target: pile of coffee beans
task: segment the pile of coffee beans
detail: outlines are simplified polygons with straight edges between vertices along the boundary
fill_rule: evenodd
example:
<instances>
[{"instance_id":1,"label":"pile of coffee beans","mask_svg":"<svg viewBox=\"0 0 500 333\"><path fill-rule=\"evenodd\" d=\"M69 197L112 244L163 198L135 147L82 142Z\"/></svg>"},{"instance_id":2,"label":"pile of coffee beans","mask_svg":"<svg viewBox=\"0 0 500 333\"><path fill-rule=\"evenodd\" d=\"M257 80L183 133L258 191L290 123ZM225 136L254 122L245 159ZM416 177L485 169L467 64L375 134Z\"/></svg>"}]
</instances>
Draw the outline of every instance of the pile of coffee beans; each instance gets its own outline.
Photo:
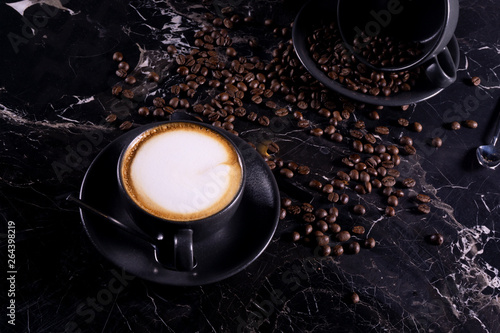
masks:
<instances>
[{"instance_id":1,"label":"pile of coffee beans","mask_svg":"<svg viewBox=\"0 0 500 333\"><path fill-rule=\"evenodd\" d=\"M403 91L410 91L416 84L420 74L420 68L418 67L410 71L392 72L382 72L374 71L364 64L359 62L355 56L345 47L336 23L322 20L314 28L312 34L307 39L311 56L321 70L331 79L354 91L375 96L388 96ZM407 61L410 56L418 53L418 47L414 45L408 48L407 44L399 44L381 37L361 37L354 44L358 51L374 65L398 65Z\"/></svg>"},{"instance_id":2,"label":"pile of coffee beans","mask_svg":"<svg viewBox=\"0 0 500 333\"><path fill-rule=\"evenodd\" d=\"M362 57L369 63L379 68L388 67L403 66L418 57L422 54L422 46L419 42L405 41L398 40L393 37L380 35L372 36L367 36L363 31L360 35L355 37L352 44L353 50Z\"/></svg>"},{"instance_id":3,"label":"pile of coffee beans","mask_svg":"<svg viewBox=\"0 0 500 333\"><path fill-rule=\"evenodd\" d=\"M417 153L411 137L403 136L396 142L392 142L390 127L378 123L380 106L366 112L367 107L345 99L328 90L311 76L301 64L295 53L290 34L292 24L280 27L267 19L260 23L271 31L277 40L277 48L268 53L260 48L258 36L249 38L246 45L233 42L232 31L255 24L255 18L237 14L232 10L223 10L224 17L217 17L207 12L202 27L191 35L192 50L181 52L173 45L167 46L166 51L171 58L172 66L168 86L155 96L136 101L138 106L133 118L137 121L165 119L182 109L203 121L224 129L234 135L240 135L241 129L258 128L264 133L276 121L287 119L287 130L301 131L326 146L339 147L342 152L332 157L330 171L326 174L298 161L284 160L281 156L291 156L277 142L263 138L248 141L262 156L280 184L289 184L293 190L285 191L291 198L282 199L280 219L291 217L300 224L291 236L294 241L313 246L323 256L339 256L344 253L357 254L362 249L371 249L377 244L374 238L365 235L365 228L361 222L353 226L349 221L340 221L339 210L346 213L341 216L373 216L380 214L390 217L396 215L399 206L410 190L414 194L415 180L401 174L398 168L402 160ZM358 89L386 94L385 87L393 94L414 83L416 73L398 73L389 77L368 71L359 64L354 65L353 58L348 61L343 50L321 54L319 42L334 29L330 26L317 28L317 60L327 57L322 65L337 74L337 79L346 84L354 83ZM117 98L134 99L126 92L132 86L138 87L142 79L132 80L129 67L123 64L123 56L117 52L112 57L118 64L117 74L123 81L112 88L112 94ZM427 214L431 210L429 206L430 198L421 193L417 200L416 212ZM360 201L361 196L376 196L369 200L381 202L376 212ZM401 118L400 125L421 132L421 125ZM146 78L148 82L160 82L160 76L151 71ZM292 197L305 192L312 198L305 202ZM124 130L132 128L132 120L126 120L119 127ZM118 118L112 114L105 118L111 123ZM363 119L364 113L370 122L368 126Z\"/></svg>"}]
</instances>

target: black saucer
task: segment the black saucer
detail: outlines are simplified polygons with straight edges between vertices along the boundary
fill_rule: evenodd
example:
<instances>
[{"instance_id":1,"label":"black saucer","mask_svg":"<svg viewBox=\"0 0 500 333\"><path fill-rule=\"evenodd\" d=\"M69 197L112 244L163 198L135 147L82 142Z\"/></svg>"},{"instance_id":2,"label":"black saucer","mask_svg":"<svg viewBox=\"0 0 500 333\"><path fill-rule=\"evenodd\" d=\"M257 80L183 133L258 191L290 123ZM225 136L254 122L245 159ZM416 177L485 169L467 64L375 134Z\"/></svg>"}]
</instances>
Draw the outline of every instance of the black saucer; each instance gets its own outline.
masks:
<instances>
[{"instance_id":1,"label":"black saucer","mask_svg":"<svg viewBox=\"0 0 500 333\"><path fill-rule=\"evenodd\" d=\"M91 212L80 211L83 224L90 239L103 256L126 271L139 277L156 283L181 286L194 286L212 283L229 277L241 271L256 259L264 250L272 239L278 223L279 217L280 196L274 177L267 165L257 152L241 139L235 136L229 135L235 144L240 148L247 167L246 185L242 202L234 219L234 223L224 230L224 238L209 238L201 243L196 243L194 249L198 265L191 271L185 272L166 269L155 260L154 250L152 245L117 228L105 219ZM98 155L89 168L82 183L80 199L91 206L133 228L136 226L124 209L118 193L117 174L117 163L120 152L134 137L144 130L158 124L150 124L133 130L123 135L111 143Z\"/></svg>"},{"instance_id":2,"label":"black saucer","mask_svg":"<svg viewBox=\"0 0 500 333\"><path fill-rule=\"evenodd\" d=\"M339 82L331 79L320 69L309 53L309 47L307 42L307 38L312 32L315 23L324 18L336 18L338 0L322 1L324 0L311 0L302 7L295 20L292 32L293 44L298 57L305 68L311 75L330 89L346 97L360 102L374 105L391 106L399 106L412 104L426 100L440 93L444 88L435 85L425 78L423 78L408 92L399 92L388 97L382 96L374 96L351 90ZM452 39L447 46L457 69L459 65L460 53L458 42L454 35Z\"/></svg>"}]
</instances>

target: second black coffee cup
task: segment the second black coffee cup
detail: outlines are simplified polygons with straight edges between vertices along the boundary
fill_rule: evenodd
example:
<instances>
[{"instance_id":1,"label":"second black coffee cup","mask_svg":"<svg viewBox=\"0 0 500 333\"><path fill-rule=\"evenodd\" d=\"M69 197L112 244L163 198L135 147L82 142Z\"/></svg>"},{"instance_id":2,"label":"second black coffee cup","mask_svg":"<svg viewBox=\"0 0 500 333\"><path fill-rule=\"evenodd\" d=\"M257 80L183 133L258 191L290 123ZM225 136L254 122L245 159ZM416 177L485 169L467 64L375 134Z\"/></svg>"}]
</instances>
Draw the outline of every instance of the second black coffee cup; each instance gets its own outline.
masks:
<instances>
[{"instance_id":1,"label":"second black coffee cup","mask_svg":"<svg viewBox=\"0 0 500 333\"><path fill-rule=\"evenodd\" d=\"M445 87L456 81L456 68L447 46L454 34L457 25L459 14L459 0L339 0L337 10L338 26L345 45L359 61L378 71L384 71L397 72L421 66L429 79L435 86Z\"/></svg>"}]
</instances>

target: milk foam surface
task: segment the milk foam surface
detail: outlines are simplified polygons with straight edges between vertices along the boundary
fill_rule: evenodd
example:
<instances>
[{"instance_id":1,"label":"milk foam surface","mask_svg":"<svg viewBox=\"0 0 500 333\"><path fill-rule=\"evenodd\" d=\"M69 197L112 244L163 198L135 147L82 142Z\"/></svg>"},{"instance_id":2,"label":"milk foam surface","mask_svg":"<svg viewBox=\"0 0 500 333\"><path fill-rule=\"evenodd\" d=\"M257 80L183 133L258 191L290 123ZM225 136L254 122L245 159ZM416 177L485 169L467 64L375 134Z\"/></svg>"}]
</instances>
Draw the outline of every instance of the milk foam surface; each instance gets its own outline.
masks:
<instances>
[{"instance_id":1,"label":"milk foam surface","mask_svg":"<svg viewBox=\"0 0 500 333\"><path fill-rule=\"evenodd\" d=\"M179 220L189 220L201 218L211 215L224 208L234 197L239 188L241 180L241 170L235 150L221 137L204 129L195 129L185 128L171 129L151 136L142 142L132 158L129 170L129 175L136 201L141 206L155 215L168 219Z\"/></svg>"}]
</instances>

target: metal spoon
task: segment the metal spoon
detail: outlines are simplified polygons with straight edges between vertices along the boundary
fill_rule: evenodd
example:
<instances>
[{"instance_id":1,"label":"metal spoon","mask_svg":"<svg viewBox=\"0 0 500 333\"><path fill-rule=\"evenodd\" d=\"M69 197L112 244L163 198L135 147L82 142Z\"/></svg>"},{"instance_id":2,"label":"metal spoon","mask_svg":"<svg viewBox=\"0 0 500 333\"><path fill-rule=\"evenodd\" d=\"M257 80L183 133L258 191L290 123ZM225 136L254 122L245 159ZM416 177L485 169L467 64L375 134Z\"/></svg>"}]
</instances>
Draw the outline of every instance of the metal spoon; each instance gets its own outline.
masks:
<instances>
[{"instance_id":1,"label":"metal spoon","mask_svg":"<svg viewBox=\"0 0 500 333\"><path fill-rule=\"evenodd\" d=\"M115 226L129 233L134 236L142 239L150 243L154 243L153 239L146 235L135 230L114 218L108 215L107 215L91 206L78 199L71 194L66 198L66 200L75 202L79 207L85 209L98 215L104 218L110 222Z\"/></svg>"},{"instance_id":2,"label":"metal spoon","mask_svg":"<svg viewBox=\"0 0 500 333\"><path fill-rule=\"evenodd\" d=\"M476 155L479 162L482 166L492 169L494 169L500 165L500 149L497 145L500 134L500 117L498 117L496 122L496 126L495 133L490 143L492 144L479 146L476 151Z\"/></svg>"}]
</instances>

